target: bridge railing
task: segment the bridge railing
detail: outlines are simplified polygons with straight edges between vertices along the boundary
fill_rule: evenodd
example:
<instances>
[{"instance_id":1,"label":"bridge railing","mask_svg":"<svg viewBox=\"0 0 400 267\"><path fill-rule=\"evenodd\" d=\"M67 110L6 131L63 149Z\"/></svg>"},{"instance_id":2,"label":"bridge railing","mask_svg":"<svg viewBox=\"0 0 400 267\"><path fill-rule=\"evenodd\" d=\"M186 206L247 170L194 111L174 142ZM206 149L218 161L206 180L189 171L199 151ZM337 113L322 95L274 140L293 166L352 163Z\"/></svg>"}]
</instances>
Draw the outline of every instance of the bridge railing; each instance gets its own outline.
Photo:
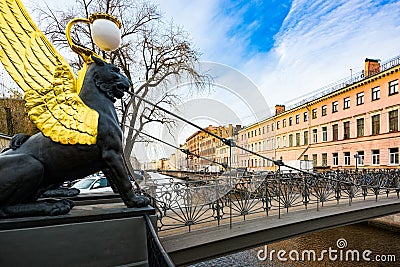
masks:
<instances>
[{"instance_id":1,"label":"bridge railing","mask_svg":"<svg viewBox=\"0 0 400 267\"><path fill-rule=\"evenodd\" d=\"M171 179L160 184L156 183L146 189L147 194L151 195L158 210L158 225L159 231L190 231L197 228L214 226L255 217L276 215L280 217L282 213L287 213L296 210L313 208L318 210L325 205L344 203L350 205L355 201L360 201L371 199L377 200L382 197L399 197L400 187L400 170L378 170L357 172L351 171L344 171L326 172L316 176L310 174L297 172L288 173L270 172L251 173L234 171L229 175L221 176L201 182Z\"/></svg>"},{"instance_id":2,"label":"bridge railing","mask_svg":"<svg viewBox=\"0 0 400 267\"><path fill-rule=\"evenodd\" d=\"M399 199L400 185L400 170L378 170L357 172L347 170L316 173L306 171L287 165L281 160L275 160L243 147L238 146L233 139L223 138L141 97L133 93L129 93L145 102L171 115L217 139L229 147L229 164L221 164L226 170L225 174L201 181L180 180L172 179L160 182L153 180L140 189L151 198L154 206L158 211L158 227L160 231L178 231L185 228L189 231L200 226L218 225L227 222L232 226L233 221L256 216L276 214L280 218L281 212L315 206L317 210L322 206L346 200L350 206L353 201L373 198L377 201L379 197L383 195L387 196L396 194ZM265 160L270 161L278 167L278 172L245 172L231 167L232 151L233 147ZM179 148L143 132L139 133L179 150L188 156L207 159L188 150ZM281 166L285 166L292 171L286 172L279 171ZM221 163L211 161L216 164Z\"/></svg>"}]
</instances>

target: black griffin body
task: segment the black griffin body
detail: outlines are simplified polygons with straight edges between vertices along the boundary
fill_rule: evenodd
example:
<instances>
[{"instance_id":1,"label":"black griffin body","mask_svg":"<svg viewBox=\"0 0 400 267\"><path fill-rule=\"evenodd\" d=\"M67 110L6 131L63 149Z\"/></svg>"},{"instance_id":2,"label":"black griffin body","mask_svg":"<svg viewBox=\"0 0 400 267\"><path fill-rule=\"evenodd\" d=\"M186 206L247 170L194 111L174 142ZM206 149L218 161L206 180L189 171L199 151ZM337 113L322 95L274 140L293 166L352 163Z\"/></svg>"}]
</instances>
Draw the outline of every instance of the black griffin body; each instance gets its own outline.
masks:
<instances>
[{"instance_id":1,"label":"black griffin body","mask_svg":"<svg viewBox=\"0 0 400 267\"><path fill-rule=\"evenodd\" d=\"M123 160L122 153L122 134L114 104L116 98L121 98L130 86L130 82L119 70L115 65L109 64L93 57L95 63L91 63L86 73L80 96L86 105L98 112L99 116L97 142L93 145L64 145L53 141L41 133L36 134L27 139L22 137L21 145L8 150L0 154L0 216L50 215L67 213L72 207L71 201L64 201L60 204L35 203L39 196L48 189L63 182L78 179L102 170L106 176L114 190L118 191L125 204L129 207L139 207L149 205L149 199L134 194ZM22 204L24 210L32 210L26 214L18 214Z\"/></svg>"}]
</instances>

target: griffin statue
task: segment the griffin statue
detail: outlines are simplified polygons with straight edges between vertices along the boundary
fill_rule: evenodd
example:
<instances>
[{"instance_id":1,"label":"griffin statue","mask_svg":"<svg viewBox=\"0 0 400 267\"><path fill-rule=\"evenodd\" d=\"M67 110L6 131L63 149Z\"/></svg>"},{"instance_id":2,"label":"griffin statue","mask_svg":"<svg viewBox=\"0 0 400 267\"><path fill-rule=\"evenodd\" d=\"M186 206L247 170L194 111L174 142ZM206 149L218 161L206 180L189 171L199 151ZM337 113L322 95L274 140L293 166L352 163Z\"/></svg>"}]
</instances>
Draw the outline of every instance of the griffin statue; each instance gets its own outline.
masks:
<instances>
[{"instance_id":1,"label":"griffin statue","mask_svg":"<svg viewBox=\"0 0 400 267\"><path fill-rule=\"evenodd\" d=\"M0 154L0 217L8 217L67 214L74 204L69 200L38 200L39 196L48 189L63 182L81 178L102 170L115 191L119 193L126 206L131 207L141 207L149 205L149 198L134 194L122 156L122 134L114 104L116 98L121 98L131 85L130 81L120 72L118 67L108 63L92 51L74 44L69 35L69 30L74 22L91 22L98 18L109 19L120 27L119 21L108 14L94 14L88 19L76 19L67 26L67 38L73 51L77 52L86 62L76 78L70 65L56 50L35 24L24 7L20 0L0 0L0 59L4 67L23 90L28 115L40 131L37 135L29 136L20 134L13 137L9 149Z\"/></svg>"}]
</instances>

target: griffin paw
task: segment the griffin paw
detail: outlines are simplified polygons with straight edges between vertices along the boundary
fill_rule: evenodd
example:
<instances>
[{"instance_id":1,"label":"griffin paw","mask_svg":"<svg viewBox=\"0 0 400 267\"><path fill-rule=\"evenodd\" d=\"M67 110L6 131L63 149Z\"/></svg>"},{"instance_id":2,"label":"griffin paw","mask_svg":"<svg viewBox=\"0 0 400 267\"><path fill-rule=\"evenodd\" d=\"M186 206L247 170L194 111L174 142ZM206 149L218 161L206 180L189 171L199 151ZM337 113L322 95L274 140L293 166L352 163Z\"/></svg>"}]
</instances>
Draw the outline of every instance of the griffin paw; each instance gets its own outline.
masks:
<instances>
[{"instance_id":1,"label":"griffin paw","mask_svg":"<svg viewBox=\"0 0 400 267\"><path fill-rule=\"evenodd\" d=\"M56 215L63 215L69 213L72 208L73 208L74 204L71 200L64 199L51 204L53 205L51 207L51 208L49 212L49 215L53 216Z\"/></svg>"},{"instance_id":2,"label":"griffin paw","mask_svg":"<svg viewBox=\"0 0 400 267\"><path fill-rule=\"evenodd\" d=\"M135 195L127 204L127 206L131 208L134 207L145 207L149 205L150 203L150 199L144 196L140 195Z\"/></svg>"}]
</instances>

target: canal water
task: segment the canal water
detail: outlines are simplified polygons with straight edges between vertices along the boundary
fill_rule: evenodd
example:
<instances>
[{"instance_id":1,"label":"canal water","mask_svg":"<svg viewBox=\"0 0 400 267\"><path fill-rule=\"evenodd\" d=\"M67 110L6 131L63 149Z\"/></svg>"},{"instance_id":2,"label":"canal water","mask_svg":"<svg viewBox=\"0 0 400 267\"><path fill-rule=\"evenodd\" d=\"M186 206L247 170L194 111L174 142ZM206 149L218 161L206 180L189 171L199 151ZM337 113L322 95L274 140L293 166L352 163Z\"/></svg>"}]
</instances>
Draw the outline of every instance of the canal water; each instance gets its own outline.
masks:
<instances>
[{"instance_id":1,"label":"canal water","mask_svg":"<svg viewBox=\"0 0 400 267\"><path fill-rule=\"evenodd\" d=\"M400 266L400 233L393 232L380 229L363 224L356 224L309 234L278 242L241 252L192 265L190 267L222 267L226 266L249 267L269 266L274 267L311 266L360 267L393 267Z\"/></svg>"}]
</instances>

